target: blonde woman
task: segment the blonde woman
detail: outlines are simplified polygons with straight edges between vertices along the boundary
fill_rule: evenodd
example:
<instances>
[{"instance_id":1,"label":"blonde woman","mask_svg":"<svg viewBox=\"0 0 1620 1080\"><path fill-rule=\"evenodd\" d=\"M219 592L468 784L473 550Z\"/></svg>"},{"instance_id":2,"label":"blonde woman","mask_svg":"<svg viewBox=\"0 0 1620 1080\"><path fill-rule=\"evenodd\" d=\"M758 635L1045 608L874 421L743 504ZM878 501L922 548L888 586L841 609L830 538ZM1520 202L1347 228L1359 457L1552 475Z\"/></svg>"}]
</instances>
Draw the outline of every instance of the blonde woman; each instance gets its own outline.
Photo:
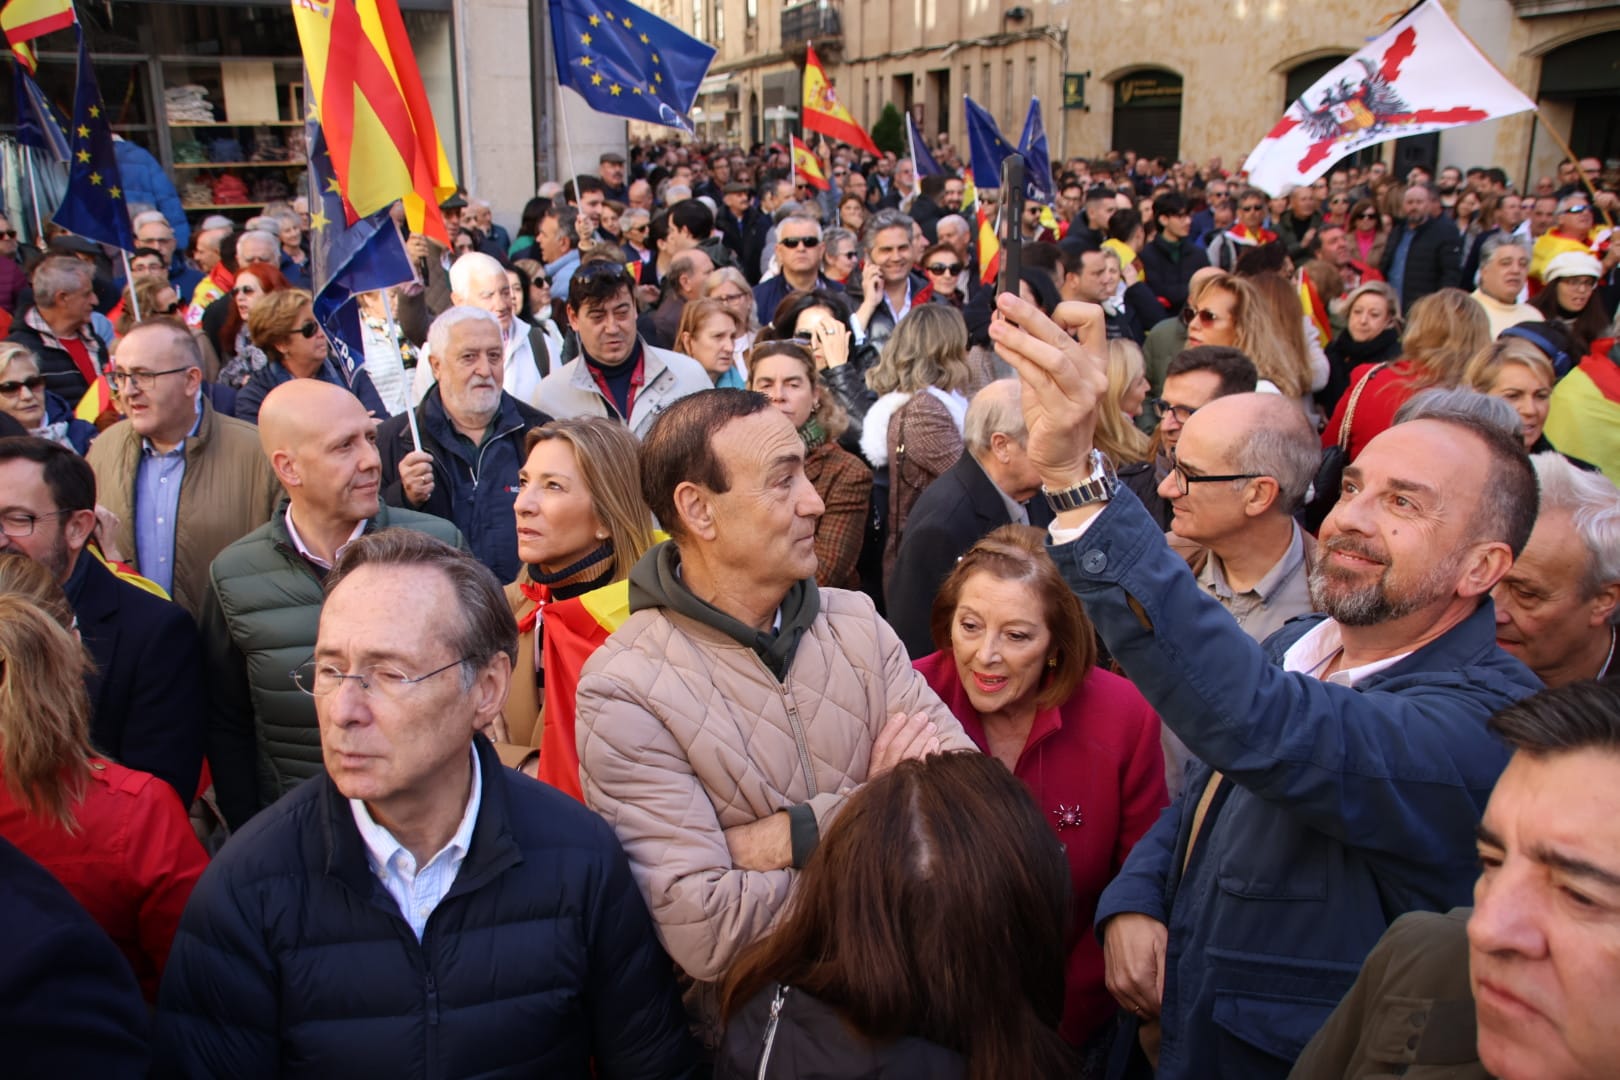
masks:
<instances>
[{"instance_id":1,"label":"blonde woman","mask_svg":"<svg viewBox=\"0 0 1620 1080\"><path fill-rule=\"evenodd\" d=\"M1352 461L1372 438L1392 425L1395 413L1413 395L1429 388L1461 386L1469 360L1491 342L1489 322L1484 309L1465 292L1448 287L1418 300L1408 315L1400 359L1390 364L1365 364L1351 372L1350 388L1340 400L1323 433L1324 447L1338 444L1340 425L1346 422L1350 401L1357 400L1355 415L1348 426L1348 451ZM1358 400L1356 390L1365 378L1365 385Z\"/></svg>"},{"instance_id":2,"label":"blonde woman","mask_svg":"<svg viewBox=\"0 0 1620 1080\"><path fill-rule=\"evenodd\" d=\"M1109 340L1107 408L1100 409L1094 439L1095 447L1107 454L1116 467L1147 461L1150 455L1150 438L1136 426L1135 421L1142 411L1150 388L1146 378L1144 356L1140 347L1128 339Z\"/></svg>"},{"instance_id":3,"label":"blonde woman","mask_svg":"<svg viewBox=\"0 0 1620 1080\"><path fill-rule=\"evenodd\" d=\"M178 797L166 782L100 757L89 741L90 702L83 682L92 662L74 631L71 607L44 567L22 555L0 555L0 801L0 835L49 870L104 929L128 959L148 1001L153 1001L183 907L208 861Z\"/></svg>"},{"instance_id":4,"label":"blonde woman","mask_svg":"<svg viewBox=\"0 0 1620 1080\"><path fill-rule=\"evenodd\" d=\"M38 358L25 344L0 341L0 411L16 420L29 433L69 447L82 455L98 432L94 425L76 417L68 402L45 388L46 380L41 372Z\"/></svg>"},{"instance_id":5,"label":"blonde woman","mask_svg":"<svg viewBox=\"0 0 1620 1080\"><path fill-rule=\"evenodd\" d=\"M711 272L702 286L702 298L715 300L724 305L737 321L737 332L734 339L734 363L738 372L746 379L747 371L746 361L750 350L759 336L760 326L752 291L741 271L734 267L721 267Z\"/></svg>"},{"instance_id":6,"label":"blonde woman","mask_svg":"<svg viewBox=\"0 0 1620 1080\"><path fill-rule=\"evenodd\" d=\"M538 767L538 777L580 799L577 752L574 748L574 692L582 663L599 642L579 634L580 627L601 629L598 615L611 609L627 615L625 581L632 567L654 543L653 520L642 499L637 441L621 423L599 418L555 420L529 432L514 505L518 554L525 566L505 591L519 629L519 659L504 712L506 731L496 746L505 762L529 771Z\"/></svg>"},{"instance_id":7,"label":"blonde woman","mask_svg":"<svg viewBox=\"0 0 1620 1080\"><path fill-rule=\"evenodd\" d=\"M955 463L963 451L963 427L970 394L975 390L967 360L968 339L965 321L959 311L947 305L923 305L915 308L900 322L882 350L878 364L865 374L868 387L880 396L865 415L860 447L865 458L887 482L887 534L883 554L883 577L889 577L909 512L923 489Z\"/></svg>"},{"instance_id":8,"label":"blonde woman","mask_svg":"<svg viewBox=\"0 0 1620 1080\"><path fill-rule=\"evenodd\" d=\"M685 304L674 338L674 351L692 357L702 366L717 388L742 388L745 382L737 367L733 346L738 328L738 320L726 305L715 299L699 299Z\"/></svg>"},{"instance_id":9,"label":"blonde woman","mask_svg":"<svg viewBox=\"0 0 1620 1080\"><path fill-rule=\"evenodd\" d=\"M1486 346L1470 360L1464 374L1464 384L1481 393L1502 398L1514 407L1521 420L1521 435L1528 453L1556 450L1545 436L1544 428L1550 409L1550 404L1556 373L1552 363L1540 349L1522 338L1504 337Z\"/></svg>"}]
</instances>

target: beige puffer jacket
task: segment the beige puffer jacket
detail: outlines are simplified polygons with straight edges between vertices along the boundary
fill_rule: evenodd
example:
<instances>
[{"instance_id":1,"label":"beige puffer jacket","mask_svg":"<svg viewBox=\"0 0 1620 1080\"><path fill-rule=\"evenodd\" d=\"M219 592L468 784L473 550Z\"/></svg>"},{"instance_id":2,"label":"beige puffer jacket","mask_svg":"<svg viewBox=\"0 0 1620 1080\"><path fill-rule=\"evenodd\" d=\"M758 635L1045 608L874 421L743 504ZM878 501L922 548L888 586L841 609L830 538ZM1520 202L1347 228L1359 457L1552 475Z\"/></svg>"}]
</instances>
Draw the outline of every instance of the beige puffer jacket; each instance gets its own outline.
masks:
<instances>
[{"instance_id":1,"label":"beige puffer jacket","mask_svg":"<svg viewBox=\"0 0 1620 1080\"><path fill-rule=\"evenodd\" d=\"M718 630L664 608L637 612L587 661L579 684L577 740L585 802L615 827L669 954L690 977L704 982L721 978L741 949L758 939L781 911L795 879L794 870L752 872L733 868L723 832L808 801L824 831L846 795L866 779L873 741L893 713L926 711L938 726L943 750L974 749L959 724L911 665L906 650L863 593L823 588L820 612L797 646L786 683L780 685L755 652Z\"/></svg>"}]
</instances>

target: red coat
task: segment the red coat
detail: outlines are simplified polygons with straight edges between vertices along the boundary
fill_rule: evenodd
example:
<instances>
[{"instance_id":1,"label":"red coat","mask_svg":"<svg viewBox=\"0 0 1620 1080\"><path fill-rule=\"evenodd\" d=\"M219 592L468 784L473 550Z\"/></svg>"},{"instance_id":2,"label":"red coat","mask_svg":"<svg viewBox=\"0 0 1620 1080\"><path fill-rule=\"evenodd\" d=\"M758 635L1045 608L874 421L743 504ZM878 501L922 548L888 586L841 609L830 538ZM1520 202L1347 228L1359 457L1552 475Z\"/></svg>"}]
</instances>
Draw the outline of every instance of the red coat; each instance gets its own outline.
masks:
<instances>
[{"instance_id":1,"label":"red coat","mask_svg":"<svg viewBox=\"0 0 1620 1080\"><path fill-rule=\"evenodd\" d=\"M32 816L0 784L0 834L51 872L110 936L129 961L148 1001L153 1002L182 910L208 859L175 792L168 784L147 773L134 771L104 759L92 759L91 779L75 812L78 828L72 835L54 821Z\"/></svg>"},{"instance_id":2,"label":"red coat","mask_svg":"<svg viewBox=\"0 0 1620 1080\"><path fill-rule=\"evenodd\" d=\"M1065 1010L1059 1033L1073 1045L1081 1045L1114 1017L1119 1008L1105 987L1103 953L1092 925L1099 896L1120 869L1133 846L1168 804L1158 717L1129 680L1093 668L1067 703L1038 712L1014 773L1027 784L1067 854L1073 886L1075 939L1067 963ZM990 752L982 723L959 680L953 656L941 650L913 664L983 752Z\"/></svg>"},{"instance_id":3,"label":"red coat","mask_svg":"<svg viewBox=\"0 0 1620 1080\"><path fill-rule=\"evenodd\" d=\"M1349 454L1351 461L1358 457L1371 439L1391 427L1396 413L1418 391L1413 379L1414 367L1403 361L1398 361L1371 376L1357 403L1355 415L1349 427ZM1341 423L1345 420L1355 386L1375 365L1363 364L1351 370L1349 386L1339 400L1321 438L1324 449L1337 445Z\"/></svg>"}]
</instances>

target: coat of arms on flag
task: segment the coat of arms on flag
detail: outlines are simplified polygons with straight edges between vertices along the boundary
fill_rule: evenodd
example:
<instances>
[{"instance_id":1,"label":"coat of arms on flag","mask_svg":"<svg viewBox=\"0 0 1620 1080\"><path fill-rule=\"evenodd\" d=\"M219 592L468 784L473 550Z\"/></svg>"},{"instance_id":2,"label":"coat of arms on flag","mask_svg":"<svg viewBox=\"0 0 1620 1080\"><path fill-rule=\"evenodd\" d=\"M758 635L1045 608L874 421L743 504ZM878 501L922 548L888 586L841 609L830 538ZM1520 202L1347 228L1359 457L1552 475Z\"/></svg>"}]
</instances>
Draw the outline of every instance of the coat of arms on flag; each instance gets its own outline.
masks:
<instances>
[{"instance_id":1,"label":"coat of arms on flag","mask_svg":"<svg viewBox=\"0 0 1620 1080\"><path fill-rule=\"evenodd\" d=\"M1252 184L1274 195L1313 181L1343 157L1382 142L1503 117L1536 108L1533 102L1506 78L1452 22L1436 0L1426 0L1357 53L1336 66L1294 102L1244 163Z\"/></svg>"}]
</instances>

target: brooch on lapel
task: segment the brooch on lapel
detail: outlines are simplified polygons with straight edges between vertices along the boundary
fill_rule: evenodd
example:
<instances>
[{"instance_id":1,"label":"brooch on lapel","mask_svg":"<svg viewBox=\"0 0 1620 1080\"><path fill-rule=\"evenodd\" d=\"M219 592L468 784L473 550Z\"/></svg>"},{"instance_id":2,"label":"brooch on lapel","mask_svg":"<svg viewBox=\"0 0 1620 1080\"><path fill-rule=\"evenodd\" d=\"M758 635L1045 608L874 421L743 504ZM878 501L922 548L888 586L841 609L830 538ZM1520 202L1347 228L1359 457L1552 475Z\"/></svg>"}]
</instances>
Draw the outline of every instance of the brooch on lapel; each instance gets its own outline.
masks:
<instances>
[{"instance_id":1,"label":"brooch on lapel","mask_svg":"<svg viewBox=\"0 0 1620 1080\"><path fill-rule=\"evenodd\" d=\"M1083 818L1080 807L1076 806L1072 807L1060 804L1058 808L1051 811L1059 831L1083 825Z\"/></svg>"}]
</instances>

